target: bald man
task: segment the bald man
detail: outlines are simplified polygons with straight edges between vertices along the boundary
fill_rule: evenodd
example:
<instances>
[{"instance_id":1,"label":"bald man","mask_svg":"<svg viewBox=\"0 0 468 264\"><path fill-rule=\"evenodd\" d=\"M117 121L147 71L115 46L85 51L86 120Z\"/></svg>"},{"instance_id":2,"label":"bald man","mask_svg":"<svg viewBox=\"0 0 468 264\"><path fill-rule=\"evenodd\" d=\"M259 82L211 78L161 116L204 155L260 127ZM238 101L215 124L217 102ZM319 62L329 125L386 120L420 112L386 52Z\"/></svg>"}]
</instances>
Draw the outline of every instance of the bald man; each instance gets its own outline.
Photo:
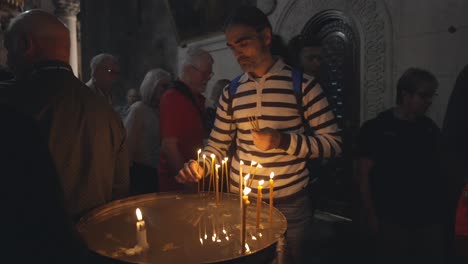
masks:
<instances>
[{"instance_id":1,"label":"bald man","mask_svg":"<svg viewBox=\"0 0 468 264\"><path fill-rule=\"evenodd\" d=\"M6 32L5 45L8 51L8 64L17 78L15 85L16 97L9 100L12 104L38 120L42 134L47 142L65 194L65 205L74 217L78 217L90 209L108 202L127 193L129 168L125 138L125 130L119 117L104 99L96 96L79 80L74 75L68 62L70 45L68 29L55 16L39 10L32 10L20 14L12 20Z\"/></svg>"},{"instance_id":2,"label":"bald man","mask_svg":"<svg viewBox=\"0 0 468 264\"><path fill-rule=\"evenodd\" d=\"M110 54L105 53L101 53L92 58L90 65L91 73L91 78L86 84L94 93L105 98L109 104L113 105L112 93L112 89L119 77L120 71L120 67L119 62L116 57Z\"/></svg>"}]
</instances>

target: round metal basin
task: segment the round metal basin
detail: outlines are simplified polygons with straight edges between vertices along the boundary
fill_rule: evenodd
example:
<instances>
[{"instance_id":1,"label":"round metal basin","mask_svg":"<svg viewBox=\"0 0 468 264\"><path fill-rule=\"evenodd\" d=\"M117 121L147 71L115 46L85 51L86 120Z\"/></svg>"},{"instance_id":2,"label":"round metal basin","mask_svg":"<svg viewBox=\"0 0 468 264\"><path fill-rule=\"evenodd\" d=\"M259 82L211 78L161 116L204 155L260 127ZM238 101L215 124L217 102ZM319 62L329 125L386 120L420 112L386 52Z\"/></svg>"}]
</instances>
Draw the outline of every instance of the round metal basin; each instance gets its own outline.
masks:
<instances>
[{"instance_id":1,"label":"round metal basin","mask_svg":"<svg viewBox=\"0 0 468 264\"><path fill-rule=\"evenodd\" d=\"M256 202L254 198L250 198L251 204L247 207L246 228L246 252L242 253L240 238L241 215L239 195L223 194L217 204L213 193L187 194L169 194L148 194L115 201L94 210L81 219L77 226L79 231L87 243L90 250L104 257L127 263L264 263L274 258L276 244L280 236L284 235L287 226L285 217L277 210L273 210L273 224L269 224L269 205L262 202L260 228L256 230ZM145 250L137 246L136 231L137 218L135 212L136 208L140 208L145 222L149 248Z\"/></svg>"}]
</instances>

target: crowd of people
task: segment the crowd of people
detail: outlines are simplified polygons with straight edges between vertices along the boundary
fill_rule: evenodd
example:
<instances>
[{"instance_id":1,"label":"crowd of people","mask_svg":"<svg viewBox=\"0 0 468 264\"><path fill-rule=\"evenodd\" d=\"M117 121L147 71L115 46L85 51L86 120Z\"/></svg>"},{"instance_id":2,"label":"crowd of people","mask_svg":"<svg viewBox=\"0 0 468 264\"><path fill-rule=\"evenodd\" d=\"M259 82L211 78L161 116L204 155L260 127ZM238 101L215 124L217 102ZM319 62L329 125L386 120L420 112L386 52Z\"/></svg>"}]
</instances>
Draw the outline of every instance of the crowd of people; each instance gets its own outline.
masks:
<instances>
[{"instance_id":1,"label":"crowd of people","mask_svg":"<svg viewBox=\"0 0 468 264\"><path fill-rule=\"evenodd\" d=\"M289 55L277 57L271 23L263 12L253 6L243 6L236 10L225 20L224 31L227 43L244 73L231 80L221 79L216 82L207 101L204 96L208 82L212 79L214 59L209 52L197 47L189 47L181 60L177 78L163 68L149 69L138 89L128 89L126 106L113 105L112 89L121 74L118 57L105 53L96 55L90 62L91 79L85 84L75 77L68 63L70 46L68 30L55 16L40 10L27 11L12 19L5 36L5 46L8 51L8 66L15 78L1 82L0 115L9 125L2 129L1 165L5 169L7 210L13 212L5 226L22 226L19 233L15 228L7 231L11 256L21 257L24 262L71 263L85 263L90 260L85 245L74 228L74 223L91 209L123 197L154 192L194 191L207 174L193 158L199 148L207 157L214 153L219 160L229 156L231 174L229 183L232 191L238 192L241 159L248 167L253 160L265 168L251 181L254 197L260 180L268 180L270 170L275 172L274 204L288 219L288 232L279 241L277 263L309 263L316 252L309 247L315 206L312 190L309 161L332 159L339 156L342 151L341 131L320 79L321 50L320 41L300 36L293 38L286 49ZM398 79L396 105L364 123L356 140L359 172L359 190L369 230L376 235L377 252L375 263L446 263L452 254L456 205L466 178L466 121L462 115L467 87L467 68L460 74L449 105L443 131L426 115L439 86L438 80L430 71L411 67ZM250 118L258 120L258 129L251 126Z\"/></svg>"}]
</instances>

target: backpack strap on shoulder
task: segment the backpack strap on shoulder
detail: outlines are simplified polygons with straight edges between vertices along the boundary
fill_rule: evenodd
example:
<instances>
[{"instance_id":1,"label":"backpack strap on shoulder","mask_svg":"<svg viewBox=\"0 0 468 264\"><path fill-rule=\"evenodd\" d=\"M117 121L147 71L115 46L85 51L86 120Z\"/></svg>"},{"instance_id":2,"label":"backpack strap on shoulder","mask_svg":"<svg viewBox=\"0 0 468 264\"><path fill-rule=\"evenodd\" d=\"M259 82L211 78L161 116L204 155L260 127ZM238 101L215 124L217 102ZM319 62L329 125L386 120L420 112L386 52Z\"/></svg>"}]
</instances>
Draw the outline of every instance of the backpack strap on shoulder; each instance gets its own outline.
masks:
<instances>
[{"instance_id":1,"label":"backpack strap on shoulder","mask_svg":"<svg viewBox=\"0 0 468 264\"><path fill-rule=\"evenodd\" d=\"M298 69L297 68L293 68L292 71L292 77L293 87L294 93L298 99L301 99L299 102L298 100L299 105L302 106L302 72Z\"/></svg>"},{"instance_id":2,"label":"backpack strap on shoulder","mask_svg":"<svg viewBox=\"0 0 468 264\"><path fill-rule=\"evenodd\" d=\"M239 81L243 74L241 74L232 80L228 88L229 90L229 98L228 113L232 114L232 104L233 98L235 95L237 91L237 89L239 85Z\"/></svg>"}]
</instances>

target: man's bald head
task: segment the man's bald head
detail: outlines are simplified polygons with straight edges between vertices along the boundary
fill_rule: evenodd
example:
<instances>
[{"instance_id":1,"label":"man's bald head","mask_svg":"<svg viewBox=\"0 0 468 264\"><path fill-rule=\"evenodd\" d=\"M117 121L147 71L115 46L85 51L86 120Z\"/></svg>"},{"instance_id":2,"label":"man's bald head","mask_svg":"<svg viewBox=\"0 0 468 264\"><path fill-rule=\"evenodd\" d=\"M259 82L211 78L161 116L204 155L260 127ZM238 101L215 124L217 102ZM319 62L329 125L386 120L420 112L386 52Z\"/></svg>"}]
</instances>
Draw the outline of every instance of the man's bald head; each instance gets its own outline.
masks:
<instances>
[{"instance_id":1,"label":"man's bald head","mask_svg":"<svg viewBox=\"0 0 468 264\"><path fill-rule=\"evenodd\" d=\"M5 46L8 51L8 64L15 74L20 74L31 65L40 61L49 60L56 60L69 63L70 45L69 32L67 28L58 18L53 15L41 10L31 10L23 13L12 19L5 35Z\"/></svg>"}]
</instances>

